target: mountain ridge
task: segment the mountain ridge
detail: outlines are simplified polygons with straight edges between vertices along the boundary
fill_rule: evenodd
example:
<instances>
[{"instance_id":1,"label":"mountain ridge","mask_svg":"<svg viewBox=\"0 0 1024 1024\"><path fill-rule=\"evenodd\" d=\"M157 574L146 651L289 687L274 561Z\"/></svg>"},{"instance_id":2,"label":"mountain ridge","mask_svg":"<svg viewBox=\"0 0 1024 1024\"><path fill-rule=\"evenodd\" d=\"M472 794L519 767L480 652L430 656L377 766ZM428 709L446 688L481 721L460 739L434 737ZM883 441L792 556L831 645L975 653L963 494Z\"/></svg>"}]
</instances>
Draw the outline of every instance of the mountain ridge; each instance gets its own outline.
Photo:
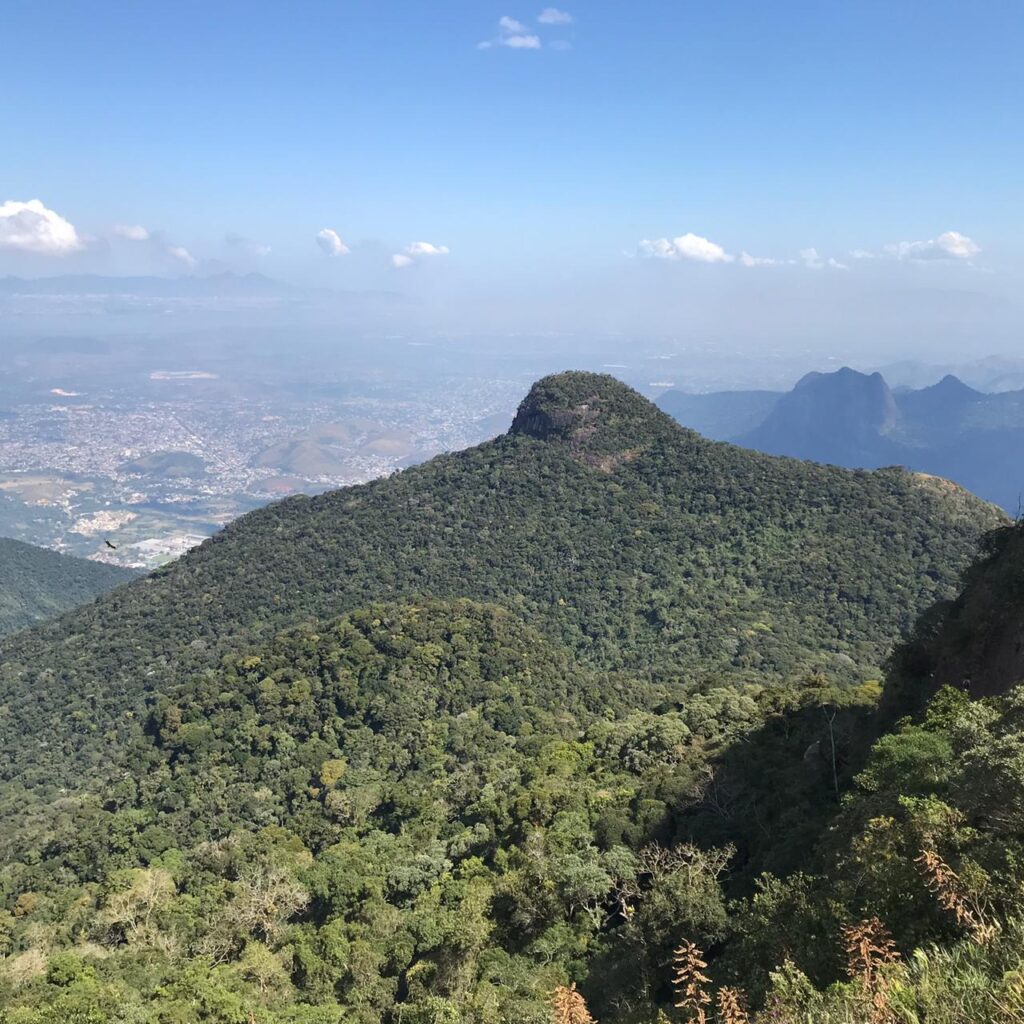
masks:
<instances>
[{"instance_id":1,"label":"mountain ridge","mask_svg":"<svg viewBox=\"0 0 1024 1024\"><path fill-rule=\"evenodd\" d=\"M67 611L79 604L94 599L111 588L137 577L136 572L63 554L8 538L0 538L0 636L26 628Z\"/></svg>"},{"instance_id":2,"label":"mountain ridge","mask_svg":"<svg viewBox=\"0 0 1024 1024\"><path fill-rule=\"evenodd\" d=\"M295 496L242 517L172 564L57 622L0 645L0 698L11 710L0 722L0 775L16 776L33 734L45 728L49 744L33 769L55 778L91 763L87 737L68 731L60 709L70 690L93 693L90 714L101 728L119 729L126 708L136 707L145 696L299 622L327 618L379 601L462 598L501 604L573 651L584 665L609 670L692 677L707 684L794 679L826 662L838 674L875 676L891 642L936 598L949 597L981 534L1004 520L995 510L970 496L928 486L901 470L859 473L764 456L702 439L611 378L570 374L547 378L530 392L516 432L370 483L310 498ZM525 432L540 423L554 423L555 434L545 442ZM603 410L596 422L578 411L581 396Z\"/></svg>"}]
</instances>

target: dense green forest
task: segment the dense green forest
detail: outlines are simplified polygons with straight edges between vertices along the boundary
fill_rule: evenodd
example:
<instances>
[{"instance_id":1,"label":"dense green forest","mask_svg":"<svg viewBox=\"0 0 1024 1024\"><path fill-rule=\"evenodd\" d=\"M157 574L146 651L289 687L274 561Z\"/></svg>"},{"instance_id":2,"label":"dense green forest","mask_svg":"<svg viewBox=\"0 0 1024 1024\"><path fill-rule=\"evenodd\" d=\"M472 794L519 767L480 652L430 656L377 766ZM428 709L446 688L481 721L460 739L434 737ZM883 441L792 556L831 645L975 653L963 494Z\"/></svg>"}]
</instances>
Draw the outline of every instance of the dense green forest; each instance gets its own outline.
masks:
<instances>
[{"instance_id":1,"label":"dense green forest","mask_svg":"<svg viewBox=\"0 0 1024 1024\"><path fill-rule=\"evenodd\" d=\"M253 513L167 570L7 643L2 650L4 782L0 788L0 1023L5 1024L457 1024L705 1021L970 1023L1024 1020L1024 941L1018 921L1024 872L1024 706L1010 668L983 692L972 684L1023 619L1024 532L961 491L896 470L852 474L702 441L608 378L570 373L535 385L506 438L376 483ZM991 527L962 596L956 578ZM902 632L909 634L883 673L882 663Z\"/></svg>"},{"instance_id":2,"label":"dense green forest","mask_svg":"<svg viewBox=\"0 0 1024 1024\"><path fill-rule=\"evenodd\" d=\"M133 578L137 574L132 571L65 555L7 538L0 538L0 636L14 632L65 612Z\"/></svg>"},{"instance_id":3,"label":"dense green forest","mask_svg":"<svg viewBox=\"0 0 1024 1024\"><path fill-rule=\"evenodd\" d=\"M893 642L934 601L952 596L983 532L1004 521L1001 512L955 488L896 469L871 473L847 471L767 456L703 440L611 377L569 373L539 381L523 404L508 435L470 450L442 457L384 480L319 496L291 498L242 518L170 566L52 624L0 644L0 777L39 785L62 784L105 766L107 733L125 734L127 710L138 712L147 693L163 689L308 619L327 619L374 602L440 597L499 603L569 650L585 665L708 687L798 680L813 672L848 684L876 678Z\"/></svg>"}]
</instances>

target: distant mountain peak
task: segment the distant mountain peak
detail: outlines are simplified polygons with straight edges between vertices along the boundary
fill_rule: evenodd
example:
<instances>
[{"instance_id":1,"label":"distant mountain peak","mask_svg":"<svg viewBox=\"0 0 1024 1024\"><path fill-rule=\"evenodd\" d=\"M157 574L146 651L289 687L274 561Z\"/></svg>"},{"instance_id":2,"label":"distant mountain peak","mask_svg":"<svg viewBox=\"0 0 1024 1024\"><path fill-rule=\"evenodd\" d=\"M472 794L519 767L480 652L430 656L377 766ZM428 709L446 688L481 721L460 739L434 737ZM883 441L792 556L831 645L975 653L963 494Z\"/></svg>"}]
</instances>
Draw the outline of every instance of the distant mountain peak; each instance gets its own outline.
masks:
<instances>
[{"instance_id":1,"label":"distant mountain peak","mask_svg":"<svg viewBox=\"0 0 1024 1024\"><path fill-rule=\"evenodd\" d=\"M800 458L871 468L899 461L891 458L888 437L899 424L899 409L892 393L880 373L866 374L846 366L829 373L810 373L803 377L793 390L780 398L769 415L759 427L738 439L740 443L767 453L793 455Z\"/></svg>"},{"instance_id":2,"label":"distant mountain peak","mask_svg":"<svg viewBox=\"0 0 1024 1024\"><path fill-rule=\"evenodd\" d=\"M857 386L885 387L885 380L878 371L869 374L856 370L848 366L843 366L834 371L811 371L804 375L797 383L795 387L800 388L812 386L842 386L846 387Z\"/></svg>"},{"instance_id":3,"label":"distant mountain peak","mask_svg":"<svg viewBox=\"0 0 1024 1024\"><path fill-rule=\"evenodd\" d=\"M630 387L610 375L578 371L568 371L545 377L535 383L519 407L509 431L511 435L532 437L540 440L567 443L577 460L607 471L623 461L629 461L648 448L655 439L669 435L679 436L681 429L670 417Z\"/></svg>"},{"instance_id":4,"label":"distant mountain peak","mask_svg":"<svg viewBox=\"0 0 1024 1024\"><path fill-rule=\"evenodd\" d=\"M951 395L976 396L981 397L982 393L971 387L953 374L947 374L935 384L921 390L927 393Z\"/></svg>"}]
</instances>

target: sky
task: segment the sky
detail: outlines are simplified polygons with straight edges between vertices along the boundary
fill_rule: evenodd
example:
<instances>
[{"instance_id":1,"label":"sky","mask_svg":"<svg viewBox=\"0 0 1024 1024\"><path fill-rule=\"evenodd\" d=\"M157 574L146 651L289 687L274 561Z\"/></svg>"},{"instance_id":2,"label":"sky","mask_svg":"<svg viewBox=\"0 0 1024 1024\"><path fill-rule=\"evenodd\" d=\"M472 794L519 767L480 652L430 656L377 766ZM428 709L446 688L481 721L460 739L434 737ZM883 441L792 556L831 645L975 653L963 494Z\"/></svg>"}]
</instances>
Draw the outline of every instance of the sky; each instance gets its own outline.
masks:
<instances>
[{"instance_id":1,"label":"sky","mask_svg":"<svg viewBox=\"0 0 1024 1024\"><path fill-rule=\"evenodd\" d=\"M824 340L874 331L962 347L981 329L991 350L1021 345L1024 207L1024 3L923 0L837 2L565 0L565 6L487 0L311 3L9 1L4 6L0 101L0 275L262 273L298 286L407 293L447 323L471 327L499 319L536 330L641 330Z\"/></svg>"}]
</instances>

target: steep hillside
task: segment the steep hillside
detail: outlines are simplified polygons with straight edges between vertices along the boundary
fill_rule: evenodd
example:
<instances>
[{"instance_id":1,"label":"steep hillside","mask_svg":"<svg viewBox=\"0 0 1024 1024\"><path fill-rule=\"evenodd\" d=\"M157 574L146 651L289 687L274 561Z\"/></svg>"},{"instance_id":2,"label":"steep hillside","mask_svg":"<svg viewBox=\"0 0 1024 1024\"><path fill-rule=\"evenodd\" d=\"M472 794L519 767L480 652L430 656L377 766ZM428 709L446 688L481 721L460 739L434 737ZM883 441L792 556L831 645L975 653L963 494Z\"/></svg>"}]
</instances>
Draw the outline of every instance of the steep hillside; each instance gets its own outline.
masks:
<instances>
[{"instance_id":1,"label":"steep hillside","mask_svg":"<svg viewBox=\"0 0 1024 1024\"><path fill-rule=\"evenodd\" d=\"M940 603L920 620L911 639L898 650L894 674L887 695L892 715L918 711L939 688L947 686L962 690L974 698L1004 694L1024 680L1024 525L1019 523L991 533L984 541L985 556L968 572L963 591L954 601Z\"/></svg>"},{"instance_id":2,"label":"steep hillside","mask_svg":"<svg viewBox=\"0 0 1024 1024\"><path fill-rule=\"evenodd\" d=\"M68 556L10 539L0 538L0 635L11 633L53 617L95 597L135 577L136 573L116 567Z\"/></svg>"},{"instance_id":3,"label":"steep hillside","mask_svg":"<svg viewBox=\"0 0 1024 1024\"><path fill-rule=\"evenodd\" d=\"M686 808L704 817L703 784L711 753L753 732L765 711L751 693L722 688L674 704L655 688L592 673L507 611L466 601L375 605L336 620L295 629L151 696L120 744L101 743L116 776L109 786L88 775L49 803L30 795L0 835L0 1019L23 1024L57 1023L339 1024L405 1020L457 1024L547 1021L546 997L569 971L591 975L591 991L615 1020L615 1001L626 998L648 1007L680 927L704 941L724 937L728 915L719 877L731 854L684 845ZM796 757L775 768L759 810L761 827L780 811L827 791ZM802 749L815 736L788 721L788 747Z\"/></svg>"},{"instance_id":4,"label":"steep hillside","mask_svg":"<svg viewBox=\"0 0 1024 1024\"><path fill-rule=\"evenodd\" d=\"M896 637L933 601L950 595L982 532L1001 522L996 510L954 489L935 488L904 472L856 473L766 456L700 439L611 377L565 373L539 382L524 401L507 436L372 483L311 498L292 498L244 517L167 568L61 620L0 646L0 746L4 778L35 776L53 783L104 762L89 733L122 730L145 696L219 663L224 655L312 617L326 618L381 600L463 597L500 603L573 652L586 665L699 683L796 680L817 672L848 682L871 678Z\"/></svg>"}]
</instances>

